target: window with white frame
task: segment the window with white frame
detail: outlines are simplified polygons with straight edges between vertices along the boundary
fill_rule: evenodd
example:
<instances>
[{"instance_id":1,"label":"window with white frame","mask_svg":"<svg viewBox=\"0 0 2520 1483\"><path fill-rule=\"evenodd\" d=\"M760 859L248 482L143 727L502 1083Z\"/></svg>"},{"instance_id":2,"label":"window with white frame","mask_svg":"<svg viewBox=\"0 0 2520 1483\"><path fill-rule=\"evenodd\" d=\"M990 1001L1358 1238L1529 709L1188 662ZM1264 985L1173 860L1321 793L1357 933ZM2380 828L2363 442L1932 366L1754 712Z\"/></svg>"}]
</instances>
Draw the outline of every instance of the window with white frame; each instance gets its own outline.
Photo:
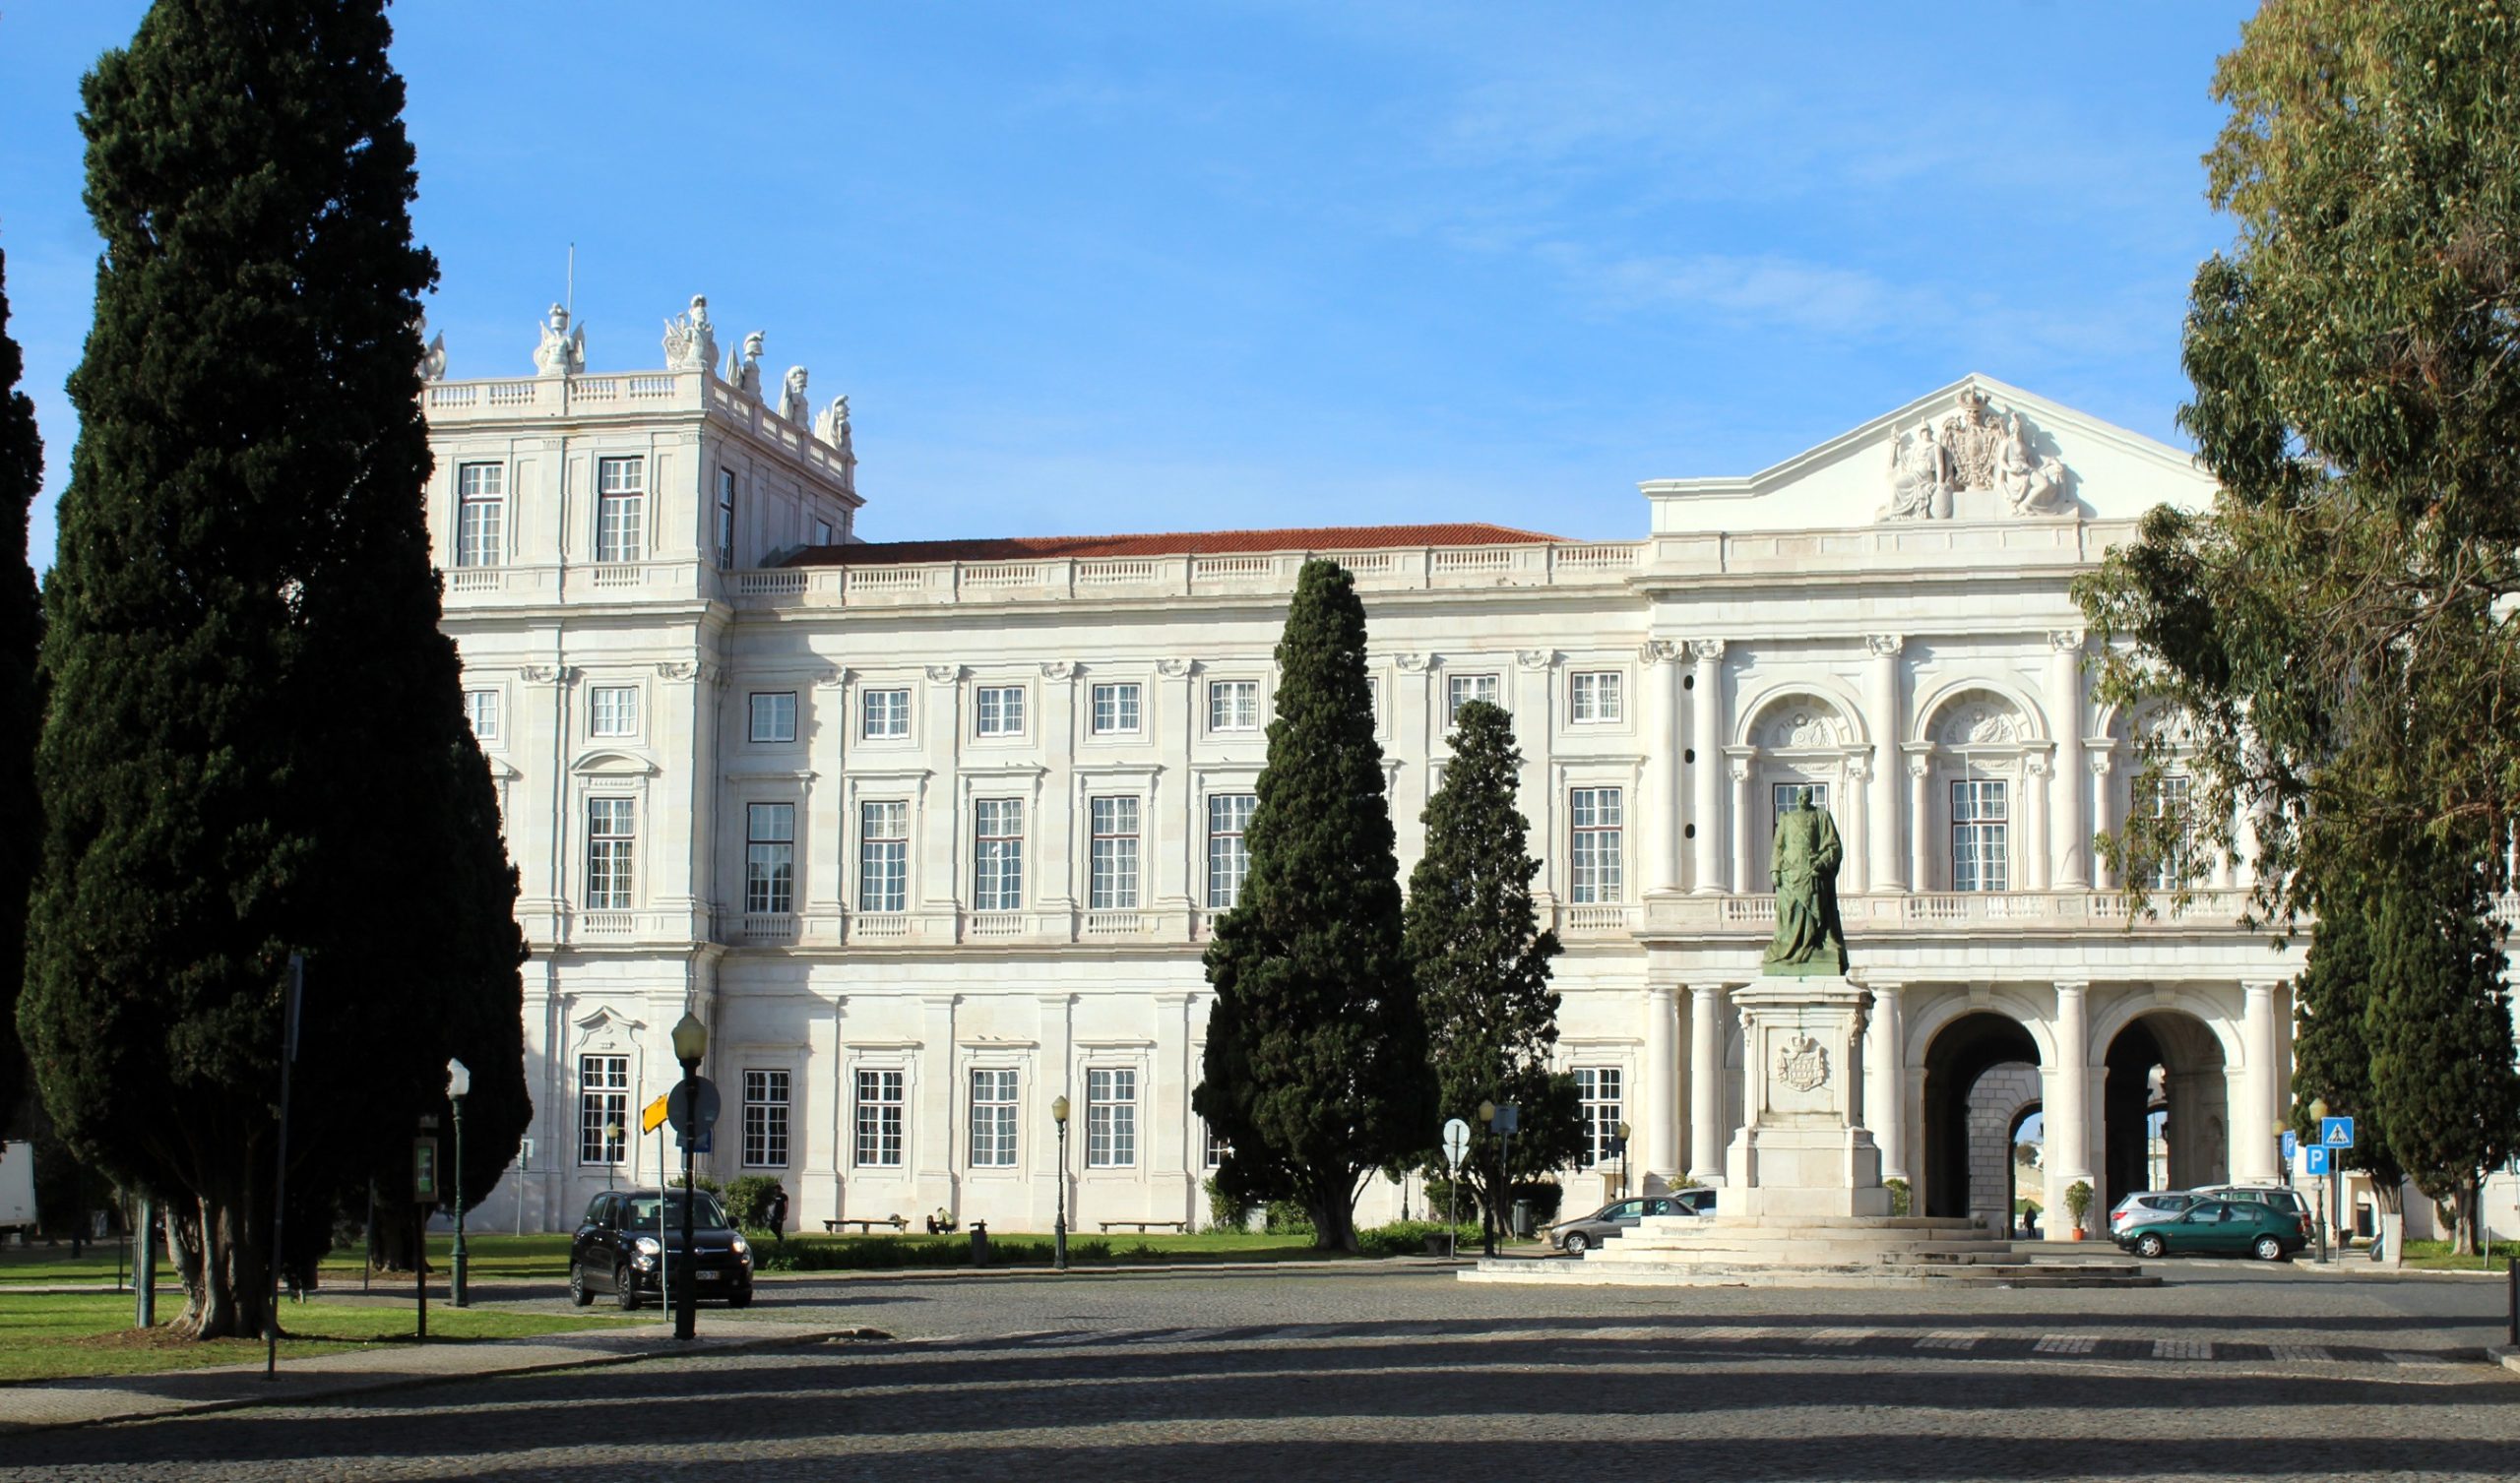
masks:
<instances>
[{"instance_id":1,"label":"window with white frame","mask_svg":"<svg viewBox=\"0 0 2520 1483\"><path fill-rule=\"evenodd\" d=\"M1093 684L1091 695L1091 724L1094 735L1134 734L1141 729L1142 687L1133 681Z\"/></svg>"},{"instance_id":2,"label":"window with white frame","mask_svg":"<svg viewBox=\"0 0 2520 1483\"><path fill-rule=\"evenodd\" d=\"M632 686L597 686L590 690L590 731L592 736L615 738L630 737L637 735L639 720L639 690Z\"/></svg>"},{"instance_id":3,"label":"window with white frame","mask_svg":"<svg viewBox=\"0 0 2520 1483\"><path fill-rule=\"evenodd\" d=\"M1132 1069L1088 1069L1088 1108L1087 1164L1089 1168L1134 1167L1136 1163L1136 1072Z\"/></svg>"},{"instance_id":4,"label":"window with white frame","mask_svg":"<svg viewBox=\"0 0 2520 1483\"><path fill-rule=\"evenodd\" d=\"M1209 726L1211 731L1222 732L1257 731L1260 726L1259 682L1255 680L1216 680L1209 683Z\"/></svg>"},{"instance_id":5,"label":"window with white frame","mask_svg":"<svg viewBox=\"0 0 2520 1483\"><path fill-rule=\"evenodd\" d=\"M476 739L482 742L496 741L499 736L500 711L500 693L493 689L466 691L465 704L467 719Z\"/></svg>"},{"instance_id":6,"label":"window with white frame","mask_svg":"<svg viewBox=\"0 0 2520 1483\"><path fill-rule=\"evenodd\" d=\"M859 1069L854 1075L853 1127L853 1162L860 1167L900 1167L904 1161L904 1072L897 1070Z\"/></svg>"},{"instance_id":7,"label":"window with white frame","mask_svg":"<svg viewBox=\"0 0 2520 1483\"><path fill-rule=\"evenodd\" d=\"M2158 891L2173 891L2182 884L2182 863L2194 841L2194 829L2190 809L2193 779L2184 772L2161 772L2146 793L2153 817L2174 821L2175 843L2167 842L2162 857L2154 862L2151 872L2151 887Z\"/></svg>"},{"instance_id":8,"label":"window with white frame","mask_svg":"<svg viewBox=\"0 0 2520 1483\"><path fill-rule=\"evenodd\" d=\"M1951 782L1951 879L1954 892L2000 892L2008 890L2008 816L2005 780L1990 778L1961 778Z\"/></svg>"},{"instance_id":9,"label":"window with white frame","mask_svg":"<svg viewBox=\"0 0 2520 1483\"><path fill-rule=\"evenodd\" d=\"M1214 794L1208 798L1208 877L1207 903L1210 909L1229 909L1235 905L1250 869L1246 834L1256 807L1256 794Z\"/></svg>"},{"instance_id":10,"label":"window with white frame","mask_svg":"<svg viewBox=\"0 0 2520 1483\"><path fill-rule=\"evenodd\" d=\"M1616 1160L1612 1145L1623 1112L1623 1073L1619 1068L1580 1067L1572 1070L1577 1085L1584 1135L1580 1164L1587 1167Z\"/></svg>"},{"instance_id":11,"label":"window with white frame","mask_svg":"<svg viewBox=\"0 0 2520 1483\"><path fill-rule=\"evenodd\" d=\"M588 859L586 904L589 910L629 909L633 903L636 799L625 796L596 796L588 799Z\"/></svg>"},{"instance_id":12,"label":"window with white frame","mask_svg":"<svg viewBox=\"0 0 2520 1483\"><path fill-rule=\"evenodd\" d=\"M455 565L460 568L494 567L502 564L504 517L504 465L496 463L467 463L458 466L458 514Z\"/></svg>"},{"instance_id":13,"label":"window with white frame","mask_svg":"<svg viewBox=\"0 0 2520 1483\"><path fill-rule=\"evenodd\" d=\"M785 914L793 910L795 807L788 803L754 803L747 806L747 837L745 867L745 912L752 914Z\"/></svg>"},{"instance_id":14,"label":"window with white frame","mask_svg":"<svg viewBox=\"0 0 2520 1483\"><path fill-rule=\"evenodd\" d=\"M860 844L858 894L858 910L866 912L901 912L907 909L907 861L909 845L908 803L902 800L863 801L860 806Z\"/></svg>"},{"instance_id":15,"label":"window with white frame","mask_svg":"<svg viewBox=\"0 0 2520 1483\"><path fill-rule=\"evenodd\" d=\"M741 1162L745 1167L768 1168L786 1167L789 1160L790 1074L785 1070L746 1069L743 1073L743 1113Z\"/></svg>"},{"instance_id":16,"label":"window with white frame","mask_svg":"<svg viewBox=\"0 0 2520 1483\"><path fill-rule=\"evenodd\" d=\"M596 560L600 563L637 562L644 555L644 460L639 458L605 458L598 461L598 483Z\"/></svg>"},{"instance_id":17,"label":"window with white frame","mask_svg":"<svg viewBox=\"0 0 2520 1483\"><path fill-rule=\"evenodd\" d=\"M1019 909L1022 903L1023 808L1020 799L979 799L974 801L974 911L1009 911Z\"/></svg>"},{"instance_id":18,"label":"window with white frame","mask_svg":"<svg viewBox=\"0 0 2520 1483\"><path fill-rule=\"evenodd\" d=\"M904 687L866 690L861 697L861 738L870 740L901 739L910 736L910 691Z\"/></svg>"},{"instance_id":19,"label":"window with white frame","mask_svg":"<svg viewBox=\"0 0 2520 1483\"><path fill-rule=\"evenodd\" d=\"M1367 685L1370 714L1376 731L1381 732L1385 725L1385 714L1383 705L1383 684L1380 676L1368 676Z\"/></svg>"},{"instance_id":20,"label":"window with white frame","mask_svg":"<svg viewBox=\"0 0 2520 1483\"><path fill-rule=\"evenodd\" d=\"M579 1077L581 1091L580 1138L579 1161L583 1164L616 1164L622 1162L628 1149L629 1057L622 1055L581 1055Z\"/></svg>"},{"instance_id":21,"label":"window with white frame","mask_svg":"<svg viewBox=\"0 0 2520 1483\"><path fill-rule=\"evenodd\" d=\"M1024 735L1026 694L1023 686L979 686L976 692L976 735L982 737L1011 737Z\"/></svg>"},{"instance_id":22,"label":"window with white frame","mask_svg":"<svg viewBox=\"0 0 2520 1483\"><path fill-rule=\"evenodd\" d=\"M1771 814L1768 837L1773 838L1775 825L1782 816L1794 810L1806 793L1814 806L1824 811L1829 807L1829 785L1824 782L1792 781L1771 783Z\"/></svg>"},{"instance_id":23,"label":"window with white frame","mask_svg":"<svg viewBox=\"0 0 2520 1483\"><path fill-rule=\"evenodd\" d=\"M1500 677L1493 673L1447 675L1446 680L1446 727L1456 725L1461 708L1474 701L1499 705Z\"/></svg>"},{"instance_id":24,"label":"window with white frame","mask_svg":"<svg viewBox=\"0 0 2520 1483\"><path fill-rule=\"evenodd\" d=\"M1140 801L1134 797L1096 797L1089 799L1090 827L1090 882L1089 910L1135 910L1139 905Z\"/></svg>"},{"instance_id":25,"label":"window with white frame","mask_svg":"<svg viewBox=\"0 0 2520 1483\"><path fill-rule=\"evenodd\" d=\"M716 526L717 564L722 570L730 568L734 565L736 476L733 470L722 467L718 470L717 485Z\"/></svg>"},{"instance_id":26,"label":"window with white frame","mask_svg":"<svg viewBox=\"0 0 2520 1483\"><path fill-rule=\"evenodd\" d=\"M1577 724L1611 723L1620 721L1622 711L1622 674L1617 671L1577 671L1570 676L1570 722Z\"/></svg>"},{"instance_id":27,"label":"window with white frame","mask_svg":"<svg viewBox=\"0 0 2520 1483\"><path fill-rule=\"evenodd\" d=\"M749 740L755 743L782 743L794 741L796 737L797 697L795 692L751 693L749 697Z\"/></svg>"},{"instance_id":28,"label":"window with white frame","mask_svg":"<svg viewBox=\"0 0 2520 1483\"><path fill-rule=\"evenodd\" d=\"M1229 1145L1218 1136L1212 1126L1202 1120L1203 1149L1204 1166L1213 1169L1220 1166L1223 1158L1229 1150Z\"/></svg>"},{"instance_id":29,"label":"window with white frame","mask_svg":"<svg viewBox=\"0 0 2520 1483\"><path fill-rule=\"evenodd\" d=\"M1570 842L1570 900L1574 903L1612 903L1622 899L1623 797L1619 787L1572 788L1569 795Z\"/></svg>"},{"instance_id":30,"label":"window with white frame","mask_svg":"<svg viewBox=\"0 0 2520 1483\"><path fill-rule=\"evenodd\" d=\"M979 1068L971 1072L970 1161L975 1168L1011 1168L1017 1164L1017 1109L1018 1072L1013 1069Z\"/></svg>"}]
</instances>

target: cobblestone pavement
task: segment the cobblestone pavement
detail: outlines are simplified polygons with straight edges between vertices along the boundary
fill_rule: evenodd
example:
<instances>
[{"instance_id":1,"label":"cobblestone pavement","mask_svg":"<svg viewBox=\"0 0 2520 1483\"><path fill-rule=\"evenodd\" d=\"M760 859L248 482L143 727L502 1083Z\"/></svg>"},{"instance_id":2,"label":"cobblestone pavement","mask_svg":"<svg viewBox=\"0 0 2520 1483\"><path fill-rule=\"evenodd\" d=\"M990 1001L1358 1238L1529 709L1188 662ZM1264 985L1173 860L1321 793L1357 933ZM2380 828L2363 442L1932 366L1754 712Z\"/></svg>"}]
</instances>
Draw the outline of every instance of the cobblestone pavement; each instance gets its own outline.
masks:
<instances>
[{"instance_id":1,"label":"cobblestone pavement","mask_svg":"<svg viewBox=\"0 0 2520 1483\"><path fill-rule=\"evenodd\" d=\"M903 1478L1533 1478L1670 1475L1727 1479L2508 1479L2520 1472L2520 1382L2480 1360L2502 1327L2499 1283L2314 1277L2300 1271L2174 1263L2161 1290L1900 1292L1477 1288L1438 1272L1372 1270L875 1284L786 1284L760 1301L780 1316L879 1327L897 1337L436 1387L313 1405L18 1437L0 1444L0 1480L350 1478L653 1479Z\"/></svg>"}]
</instances>

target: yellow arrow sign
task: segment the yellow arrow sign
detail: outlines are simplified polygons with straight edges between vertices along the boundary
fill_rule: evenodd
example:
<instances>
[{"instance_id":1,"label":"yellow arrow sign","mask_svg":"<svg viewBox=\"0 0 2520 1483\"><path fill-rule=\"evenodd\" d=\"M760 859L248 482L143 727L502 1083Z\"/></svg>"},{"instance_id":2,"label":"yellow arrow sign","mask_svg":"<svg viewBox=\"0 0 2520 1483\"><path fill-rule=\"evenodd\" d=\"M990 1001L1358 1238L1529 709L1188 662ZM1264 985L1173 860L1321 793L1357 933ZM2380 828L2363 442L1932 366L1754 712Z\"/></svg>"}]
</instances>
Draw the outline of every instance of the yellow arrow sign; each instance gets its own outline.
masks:
<instances>
[{"instance_id":1,"label":"yellow arrow sign","mask_svg":"<svg viewBox=\"0 0 2520 1483\"><path fill-rule=\"evenodd\" d=\"M642 1120L642 1133L652 1133L666 1121L667 1113L668 1096L661 1095L643 1109Z\"/></svg>"}]
</instances>

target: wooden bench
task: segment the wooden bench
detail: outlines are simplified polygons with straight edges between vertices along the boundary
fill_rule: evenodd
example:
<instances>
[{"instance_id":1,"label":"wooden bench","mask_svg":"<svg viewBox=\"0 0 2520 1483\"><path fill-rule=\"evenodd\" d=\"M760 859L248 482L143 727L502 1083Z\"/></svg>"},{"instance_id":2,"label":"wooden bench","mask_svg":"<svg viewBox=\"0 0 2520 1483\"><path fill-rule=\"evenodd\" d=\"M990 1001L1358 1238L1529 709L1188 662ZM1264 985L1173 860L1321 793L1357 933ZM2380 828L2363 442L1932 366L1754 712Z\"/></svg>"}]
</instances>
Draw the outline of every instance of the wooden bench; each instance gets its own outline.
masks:
<instances>
[{"instance_id":1,"label":"wooden bench","mask_svg":"<svg viewBox=\"0 0 2520 1483\"><path fill-rule=\"evenodd\" d=\"M1183 1220L1145 1220L1115 1219L1100 1221L1101 1228L1105 1234L1116 1227L1133 1228L1142 1234L1152 1228L1166 1228L1178 1232L1186 1233L1187 1222Z\"/></svg>"},{"instance_id":2,"label":"wooden bench","mask_svg":"<svg viewBox=\"0 0 2520 1483\"><path fill-rule=\"evenodd\" d=\"M897 1214L889 1217L825 1219L822 1224L827 1233L838 1233L845 1227L856 1227L860 1232L869 1233L876 1227L885 1226L897 1231L906 1229L907 1219Z\"/></svg>"}]
</instances>

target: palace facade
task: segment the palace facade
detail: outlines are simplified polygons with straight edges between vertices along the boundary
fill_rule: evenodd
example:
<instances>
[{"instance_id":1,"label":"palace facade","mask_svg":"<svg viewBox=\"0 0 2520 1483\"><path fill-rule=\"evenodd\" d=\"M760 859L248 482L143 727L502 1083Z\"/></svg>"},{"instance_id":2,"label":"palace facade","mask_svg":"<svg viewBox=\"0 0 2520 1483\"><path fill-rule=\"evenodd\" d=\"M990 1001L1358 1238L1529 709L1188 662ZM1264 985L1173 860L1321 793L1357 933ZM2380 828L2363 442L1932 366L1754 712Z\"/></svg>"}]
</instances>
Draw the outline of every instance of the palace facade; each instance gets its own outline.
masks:
<instances>
[{"instance_id":1,"label":"palace facade","mask_svg":"<svg viewBox=\"0 0 2520 1483\"><path fill-rule=\"evenodd\" d=\"M1272 702L1272 658L1297 567L1311 554L1348 566L1367 603L1375 701L1404 873L1417 856L1454 708L1490 699L1515 716L1544 916L1564 938L1560 1057L1582 1085L1595 1145L1568 1201L1593 1199L1622 1121L1640 1179L1720 1179L1740 1107L1740 1035L1727 994L1753 978L1774 919L1766 854L1779 802L1813 789L1845 838L1840 899L1858 975L1877 995L1861 1071L1864 1119L1926 1213L1997 1212L2088 1179L2103 1209L2123 1191L2277 1177L2296 958L2238 924L2247 879L2226 866L2181 915L2133 922L2091 838L2126 815L2137 717L2093 704L2072 583L2156 503L2203 505L2213 486L2186 455L1984 377L1967 377L1754 475L1647 481L1640 536L1602 544L1476 524L897 543L863 540L846 400L812 413L801 369L764 396L756 341L721 368L702 306L668 332L665 370L588 375L581 340L546 328L539 375L429 383L430 516L472 718L495 774L522 891L533 1151L478 1218L563 1228L608 1182L655 1179L661 1146L639 1116L678 1076L666 1032L689 1005L713 1030L706 1068L726 1101L707 1171L783 1178L798 1224L946 1211L1007 1230L1047 1230L1061 1188L1073 1220L1207 1220L1201 1183L1216 1153L1189 1105L1212 998L1200 961L1214 916L1232 902ZM1411 1192L1377 1184L1360 1218L1396 1216ZM2031 1112L2046 1130L2036 1168L2010 1156ZM1065 1173L1049 1104L1070 1099Z\"/></svg>"}]
</instances>

